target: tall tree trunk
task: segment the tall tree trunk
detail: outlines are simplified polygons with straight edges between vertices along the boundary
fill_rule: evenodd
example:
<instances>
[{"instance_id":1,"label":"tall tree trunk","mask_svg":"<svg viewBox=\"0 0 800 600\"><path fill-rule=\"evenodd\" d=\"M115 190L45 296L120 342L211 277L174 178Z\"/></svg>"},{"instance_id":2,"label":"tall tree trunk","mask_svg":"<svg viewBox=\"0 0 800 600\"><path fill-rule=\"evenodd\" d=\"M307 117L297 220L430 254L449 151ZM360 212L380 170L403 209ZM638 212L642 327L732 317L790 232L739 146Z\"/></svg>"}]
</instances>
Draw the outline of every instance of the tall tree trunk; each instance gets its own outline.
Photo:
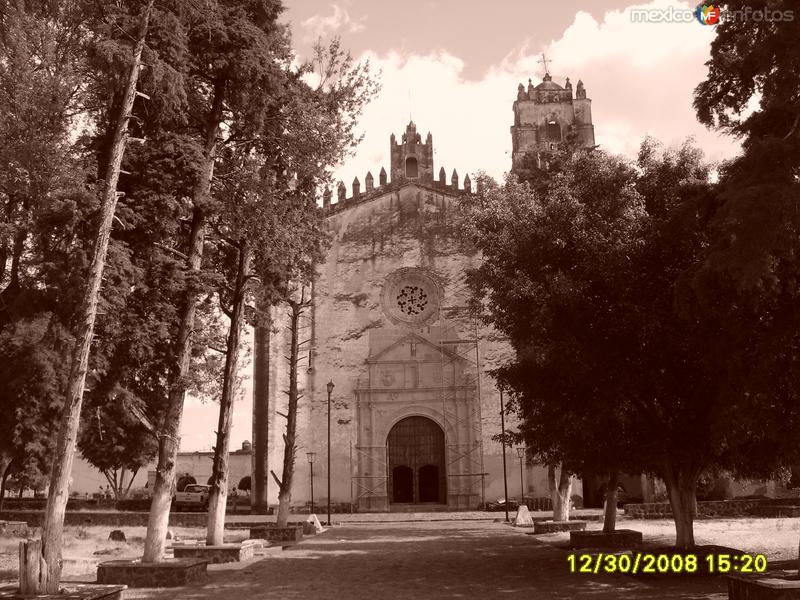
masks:
<instances>
[{"instance_id":1,"label":"tall tree trunk","mask_svg":"<svg viewBox=\"0 0 800 600\"><path fill-rule=\"evenodd\" d=\"M253 419L253 461L251 487L251 507L253 512L259 514L268 514L268 455L269 433L269 396L270 342L271 328L270 307L261 306L260 311L263 315L263 320L257 323L255 329L254 360Z\"/></svg>"},{"instance_id":2,"label":"tall tree trunk","mask_svg":"<svg viewBox=\"0 0 800 600\"><path fill-rule=\"evenodd\" d=\"M158 453L156 473L156 479L154 483L142 562L161 562L163 558L171 504L175 483L180 431L186 387L190 368L192 341L196 308L197 293L191 285L187 292L176 343L176 353L177 363L169 389L167 409L158 436ZM201 266L205 234L205 214L200 208L194 208L192 227L190 238L189 271L198 274Z\"/></svg>"},{"instance_id":3,"label":"tall tree trunk","mask_svg":"<svg viewBox=\"0 0 800 600\"><path fill-rule=\"evenodd\" d=\"M175 481L183 407L191 365L191 356L198 291L195 282L190 282L187 289L175 346L175 364L171 377L167 406L159 435L158 461L142 561L146 563L163 562L170 508ZM200 272L204 250L206 215L215 165L219 127L221 123L225 90L225 83L223 79L215 84L211 111L208 117L205 135L202 173L193 192L194 205L187 266L190 273L196 275Z\"/></svg>"},{"instance_id":4,"label":"tall tree trunk","mask_svg":"<svg viewBox=\"0 0 800 600\"><path fill-rule=\"evenodd\" d=\"M0 481L0 512L3 512L5 495L6 490L7 480L11 473L11 468L14 462L14 458L4 458L3 461L0 461L0 465L2 465L2 473Z\"/></svg>"},{"instance_id":5,"label":"tall tree trunk","mask_svg":"<svg viewBox=\"0 0 800 600\"><path fill-rule=\"evenodd\" d=\"M557 484L556 481L555 466L551 465L548 468L548 479L553 505L553 521L569 521L569 510L572 485L572 476L562 465L559 469L559 474Z\"/></svg>"},{"instance_id":6,"label":"tall tree trunk","mask_svg":"<svg viewBox=\"0 0 800 600\"><path fill-rule=\"evenodd\" d=\"M617 502L618 472L615 468L610 474L608 481L605 495L604 518L603 532L608 533L613 533L615 529L617 513Z\"/></svg>"},{"instance_id":7,"label":"tall tree trunk","mask_svg":"<svg viewBox=\"0 0 800 600\"><path fill-rule=\"evenodd\" d=\"M22 594L58 594L62 566L61 553L64 517L68 498L68 489L73 463L88 362L105 260L117 201L116 188L127 137L127 124L135 99L142 52L153 4L151 0L142 12L138 38L133 53L133 62L126 85L121 111L118 117L105 178L105 184L100 214L100 222L92 260L81 305L80 318L71 364L66 396L56 446L42 531L42 559L43 563L38 582L28 581L29 589L21 589Z\"/></svg>"},{"instance_id":8,"label":"tall tree trunk","mask_svg":"<svg viewBox=\"0 0 800 600\"><path fill-rule=\"evenodd\" d=\"M693 525L696 510L696 488L698 471L692 467L675 466L670 464L666 469L665 480L676 529L676 547L682 549L692 549L695 545Z\"/></svg>"},{"instance_id":9,"label":"tall tree trunk","mask_svg":"<svg viewBox=\"0 0 800 600\"><path fill-rule=\"evenodd\" d=\"M299 332L300 318L306 305L303 294L300 302L290 301L291 311L291 323L290 328L291 334L290 355L288 359L290 364L286 434L284 436L284 450L282 479L279 483L279 503L277 521L278 527L286 527L288 520L291 501L296 449L296 436L297 410L299 398L298 381L299 343Z\"/></svg>"},{"instance_id":10,"label":"tall tree trunk","mask_svg":"<svg viewBox=\"0 0 800 600\"><path fill-rule=\"evenodd\" d=\"M207 545L221 545L223 541L228 485L229 467L228 463L231 422L238 377L238 365L240 341L244 317L246 291L251 259L249 245L246 240L239 247L237 270L226 350L226 357L213 463L211 488L208 502Z\"/></svg>"}]
</instances>

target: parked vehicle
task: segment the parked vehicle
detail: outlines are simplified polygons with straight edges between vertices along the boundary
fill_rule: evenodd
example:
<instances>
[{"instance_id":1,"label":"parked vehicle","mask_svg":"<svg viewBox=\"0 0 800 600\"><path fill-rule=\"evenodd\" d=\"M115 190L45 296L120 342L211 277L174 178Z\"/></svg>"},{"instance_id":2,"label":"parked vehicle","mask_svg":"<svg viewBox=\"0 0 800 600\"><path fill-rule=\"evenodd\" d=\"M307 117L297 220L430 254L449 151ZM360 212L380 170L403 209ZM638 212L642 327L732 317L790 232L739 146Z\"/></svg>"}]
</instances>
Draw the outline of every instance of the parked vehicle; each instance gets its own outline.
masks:
<instances>
[{"instance_id":1,"label":"parked vehicle","mask_svg":"<svg viewBox=\"0 0 800 600\"><path fill-rule=\"evenodd\" d=\"M506 500L503 498L498 498L496 502L488 502L486 508L487 511L497 512L498 511L504 511L506 508ZM515 500L511 499L507 502L508 506L508 511L515 511L519 509L519 502Z\"/></svg>"},{"instance_id":2,"label":"parked vehicle","mask_svg":"<svg viewBox=\"0 0 800 600\"><path fill-rule=\"evenodd\" d=\"M207 510L210 489L210 485L190 484L185 487L183 491L175 494L173 502L176 509L183 508L201 510Z\"/></svg>"}]
</instances>

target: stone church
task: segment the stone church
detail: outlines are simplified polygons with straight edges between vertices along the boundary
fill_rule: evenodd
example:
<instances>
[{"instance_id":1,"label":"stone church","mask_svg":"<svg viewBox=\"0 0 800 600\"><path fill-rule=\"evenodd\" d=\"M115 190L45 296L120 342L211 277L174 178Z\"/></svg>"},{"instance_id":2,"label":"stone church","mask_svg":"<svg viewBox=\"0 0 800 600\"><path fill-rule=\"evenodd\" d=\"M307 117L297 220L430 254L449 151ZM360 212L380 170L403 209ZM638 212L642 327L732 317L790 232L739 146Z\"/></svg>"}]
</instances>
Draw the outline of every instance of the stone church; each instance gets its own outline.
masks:
<instances>
[{"instance_id":1,"label":"stone church","mask_svg":"<svg viewBox=\"0 0 800 600\"><path fill-rule=\"evenodd\" d=\"M298 440L293 505L310 501L311 467L306 454L312 451L316 509L327 497L328 382L334 383L331 395L331 499L339 508L359 511L472 509L504 496L502 446L491 438L500 432L500 397L488 372L512 354L504 338L478 321L469 309L465 272L478 264L480 257L458 234L459 197L473 190L468 174L461 180L455 168L449 177L443 166L435 165L431 132L423 138L412 120L399 139L390 134L390 169L381 168L377 180L367 172L363 187L357 178L348 197L344 184L339 184L335 200L327 193L322 203L332 242L311 289L313 302L302 325L305 339L300 384L305 393L299 407ZM538 161L568 136L587 147L595 145L590 101L582 83L558 85L547 73L539 85L519 86L513 108L511 169L518 168L527 154ZM276 332L271 336L268 464L278 475L282 458L288 369L284 311L276 311ZM508 497L548 497L546 471L513 448L506 449ZM276 485L269 481L269 500L277 501ZM579 482L572 493L582 495Z\"/></svg>"}]
</instances>

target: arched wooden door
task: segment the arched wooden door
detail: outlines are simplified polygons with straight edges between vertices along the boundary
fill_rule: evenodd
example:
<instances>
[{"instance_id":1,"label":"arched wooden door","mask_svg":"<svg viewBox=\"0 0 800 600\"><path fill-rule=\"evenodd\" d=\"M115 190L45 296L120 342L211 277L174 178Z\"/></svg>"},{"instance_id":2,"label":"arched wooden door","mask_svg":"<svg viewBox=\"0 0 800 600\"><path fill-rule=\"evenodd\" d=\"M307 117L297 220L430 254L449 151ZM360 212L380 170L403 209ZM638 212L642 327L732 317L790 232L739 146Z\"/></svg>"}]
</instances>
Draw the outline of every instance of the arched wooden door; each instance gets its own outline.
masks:
<instances>
[{"instance_id":1,"label":"arched wooden door","mask_svg":"<svg viewBox=\"0 0 800 600\"><path fill-rule=\"evenodd\" d=\"M433 420L420 416L414 416L403 419L394 425L387 438L387 451L389 466L389 497L391 503L446 503L445 439L443 430Z\"/></svg>"}]
</instances>

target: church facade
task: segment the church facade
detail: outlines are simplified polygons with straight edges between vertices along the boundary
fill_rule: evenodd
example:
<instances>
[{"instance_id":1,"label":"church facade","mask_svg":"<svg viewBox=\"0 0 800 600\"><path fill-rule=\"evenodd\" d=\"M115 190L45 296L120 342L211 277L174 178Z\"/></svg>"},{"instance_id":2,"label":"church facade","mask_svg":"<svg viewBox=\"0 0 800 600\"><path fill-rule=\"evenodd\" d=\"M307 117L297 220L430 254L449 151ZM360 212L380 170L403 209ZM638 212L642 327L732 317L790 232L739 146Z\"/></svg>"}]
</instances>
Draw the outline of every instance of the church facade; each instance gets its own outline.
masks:
<instances>
[{"instance_id":1,"label":"church facade","mask_svg":"<svg viewBox=\"0 0 800 600\"><path fill-rule=\"evenodd\" d=\"M411 121L399 139L391 134L389 172L382 168L377 180L368 172L363 186L355 179L350 197L341 183L334 200L326 193L322 206L332 242L310 291L313 301L302 322L305 345L300 384L305 392L299 408L297 466L292 504L309 501L311 465L305 459L308 452L316 453L313 468L316 503L327 497L328 382L334 383L330 399L331 500L364 511L448 509L469 510L504 496L502 445L492 438L500 432L500 396L488 372L511 356L512 350L498 333L482 324L469 309L465 273L481 261L476 251L459 235L459 197L474 191L468 174L462 181L456 171L435 170L432 134L423 138ZM589 100L581 82L573 95L571 83L560 87L547 74L541 85L518 89L512 129L513 169L528 152L539 157L571 135L587 147L595 144ZM270 350L270 375L269 464L275 471L282 460L288 368L286 359L289 335L280 325L286 316L278 312ZM549 496L545 470L514 449L506 449L509 498ZM272 484L269 495L272 502L277 495ZM572 492L581 495L579 483Z\"/></svg>"}]
</instances>

